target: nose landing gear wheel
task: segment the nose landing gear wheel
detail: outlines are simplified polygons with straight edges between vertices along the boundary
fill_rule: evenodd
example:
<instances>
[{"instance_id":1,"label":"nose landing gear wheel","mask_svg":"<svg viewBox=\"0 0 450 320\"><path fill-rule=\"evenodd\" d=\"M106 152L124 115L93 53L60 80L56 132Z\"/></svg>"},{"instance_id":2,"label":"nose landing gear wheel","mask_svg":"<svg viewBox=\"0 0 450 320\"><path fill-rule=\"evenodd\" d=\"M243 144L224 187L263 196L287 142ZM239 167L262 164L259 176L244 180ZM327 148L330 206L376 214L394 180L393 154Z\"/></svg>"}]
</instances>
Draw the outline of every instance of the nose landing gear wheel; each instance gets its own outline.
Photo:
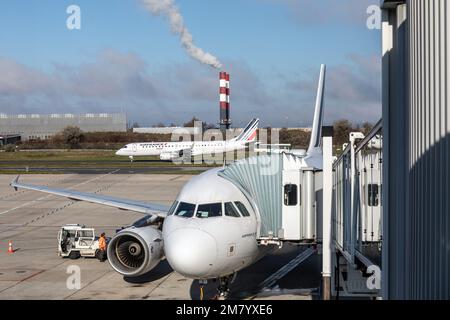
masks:
<instances>
[{"instance_id":1,"label":"nose landing gear wheel","mask_svg":"<svg viewBox=\"0 0 450 320\"><path fill-rule=\"evenodd\" d=\"M228 276L224 277L220 277L219 279L219 283L218 292L215 297L214 300L225 300L228 298L229 292L229 286L230 282L233 278L233 276Z\"/></svg>"}]
</instances>

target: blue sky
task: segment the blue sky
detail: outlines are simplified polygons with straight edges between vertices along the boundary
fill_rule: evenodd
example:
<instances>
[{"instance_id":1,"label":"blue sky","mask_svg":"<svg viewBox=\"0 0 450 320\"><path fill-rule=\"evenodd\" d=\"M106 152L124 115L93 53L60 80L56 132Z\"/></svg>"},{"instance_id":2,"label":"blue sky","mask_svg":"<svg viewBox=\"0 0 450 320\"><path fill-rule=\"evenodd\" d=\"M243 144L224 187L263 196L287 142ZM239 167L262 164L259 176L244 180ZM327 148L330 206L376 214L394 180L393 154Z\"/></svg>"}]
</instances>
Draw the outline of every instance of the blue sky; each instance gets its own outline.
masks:
<instances>
[{"instance_id":1,"label":"blue sky","mask_svg":"<svg viewBox=\"0 0 450 320\"><path fill-rule=\"evenodd\" d=\"M178 36L172 33L167 18L151 14L140 0L75 0L69 1L39 0L2 0L0 14L0 71L3 75L0 81L0 113L111 112L126 110L130 121L146 125L162 122L182 123L194 115L208 122L218 122L217 71L191 58L182 47ZM258 116L266 126L289 126L308 125L311 121L317 77L320 63L328 64L325 119L329 123L337 119L348 118L354 122L375 121L381 116L380 99L380 31L366 28L367 6L379 2L375 0L227 0L175 0L197 46L214 55L223 63L223 69L232 73L232 117L236 125L243 125L250 117ZM66 25L66 7L76 3L81 9L81 30L67 30Z\"/></svg>"}]
</instances>

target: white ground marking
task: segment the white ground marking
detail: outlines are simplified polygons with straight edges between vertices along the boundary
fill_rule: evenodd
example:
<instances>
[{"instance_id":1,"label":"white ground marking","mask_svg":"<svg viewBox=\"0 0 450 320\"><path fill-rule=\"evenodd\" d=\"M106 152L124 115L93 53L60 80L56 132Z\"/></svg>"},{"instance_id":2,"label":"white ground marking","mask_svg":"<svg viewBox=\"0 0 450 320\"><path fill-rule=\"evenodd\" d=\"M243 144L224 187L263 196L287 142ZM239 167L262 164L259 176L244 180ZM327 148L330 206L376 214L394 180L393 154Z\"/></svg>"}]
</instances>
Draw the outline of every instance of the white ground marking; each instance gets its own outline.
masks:
<instances>
[{"instance_id":1,"label":"white ground marking","mask_svg":"<svg viewBox=\"0 0 450 320\"><path fill-rule=\"evenodd\" d=\"M15 210L19 209L39 201L41 201L50 197L55 196L51 194L25 203L24 203L21 205L2 212L0 212L0 215L3 215ZM89 183L102 178L109 175L113 174L120 170L115 170L113 171L108 173L101 176L96 177L83 182L75 185L70 188L73 188L78 187L85 184Z\"/></svg>"}]
</instances>

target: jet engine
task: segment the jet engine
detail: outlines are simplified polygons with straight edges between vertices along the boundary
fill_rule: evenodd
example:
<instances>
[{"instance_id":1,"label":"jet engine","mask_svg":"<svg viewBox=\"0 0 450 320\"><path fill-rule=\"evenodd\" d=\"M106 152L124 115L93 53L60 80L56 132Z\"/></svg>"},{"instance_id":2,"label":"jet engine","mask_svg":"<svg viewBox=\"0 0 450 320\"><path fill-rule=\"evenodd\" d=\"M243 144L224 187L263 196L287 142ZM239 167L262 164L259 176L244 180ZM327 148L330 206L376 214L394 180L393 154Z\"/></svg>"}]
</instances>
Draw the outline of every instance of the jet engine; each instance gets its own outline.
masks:
<instances>
[{"instance_id":1,"label":"jet engine","mask_svg":"<svg viewBox=\"0 0 450 320\"><path fill-rule=\"evenodd\" d=\"M175 159L179 159L183 157L190 157L191 155L191 150L189 149L185 149L187 150L183 150L171 152L165 152L160 154L160 160L165 161L170 161Z\"/></svg>"},{"instance_id":2,"label":"jet engine","mask_svg":"<svg viewBox=\"0 0 450 320\"><path fill-rule=\"evenodd\" d=\"M177 152L165 152L160 154L160 160L165 161L169 161L180 157L179 153Z\"/></svg>"},{"instance_id":3,"label":"jet engine","mask_svg":"<svg viewBox=\"0 0 450 320\"><path fill-rule=\"evenodd\" d=\"M132 227L124 229L115 235L109 243L107 249L108 259L113 269L124 276L133 277L139 276L148 272L158 265L164 256L163 249L163 240L161 231L149 226L140 228Z\"/></svg>"}]
</instances>

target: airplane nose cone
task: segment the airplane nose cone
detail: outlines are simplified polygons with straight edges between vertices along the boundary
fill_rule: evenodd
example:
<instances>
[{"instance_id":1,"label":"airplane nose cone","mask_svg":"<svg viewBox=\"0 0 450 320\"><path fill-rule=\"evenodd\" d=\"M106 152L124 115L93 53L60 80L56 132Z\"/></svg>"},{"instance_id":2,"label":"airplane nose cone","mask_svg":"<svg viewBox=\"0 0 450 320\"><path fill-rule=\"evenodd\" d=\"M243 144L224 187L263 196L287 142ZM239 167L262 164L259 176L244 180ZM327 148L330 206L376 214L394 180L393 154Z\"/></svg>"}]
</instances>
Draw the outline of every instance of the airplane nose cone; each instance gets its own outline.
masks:
<instances>
[{"instance_id":1,"label":"airplane nose cone","mask_svg":"<svg viewBox=\"0 0 450 320\"><path fill-rule=\"evenodd\" d=\"M186 228L188 229L178 229L169 234L169 235L165 241L165 254L169 263L174 270L183 275L195 279L200 279L207 276L208 273L212 268L217 256L217 248L215 240L212 236L202 230Z\"/></svg>"}]
</instances>

